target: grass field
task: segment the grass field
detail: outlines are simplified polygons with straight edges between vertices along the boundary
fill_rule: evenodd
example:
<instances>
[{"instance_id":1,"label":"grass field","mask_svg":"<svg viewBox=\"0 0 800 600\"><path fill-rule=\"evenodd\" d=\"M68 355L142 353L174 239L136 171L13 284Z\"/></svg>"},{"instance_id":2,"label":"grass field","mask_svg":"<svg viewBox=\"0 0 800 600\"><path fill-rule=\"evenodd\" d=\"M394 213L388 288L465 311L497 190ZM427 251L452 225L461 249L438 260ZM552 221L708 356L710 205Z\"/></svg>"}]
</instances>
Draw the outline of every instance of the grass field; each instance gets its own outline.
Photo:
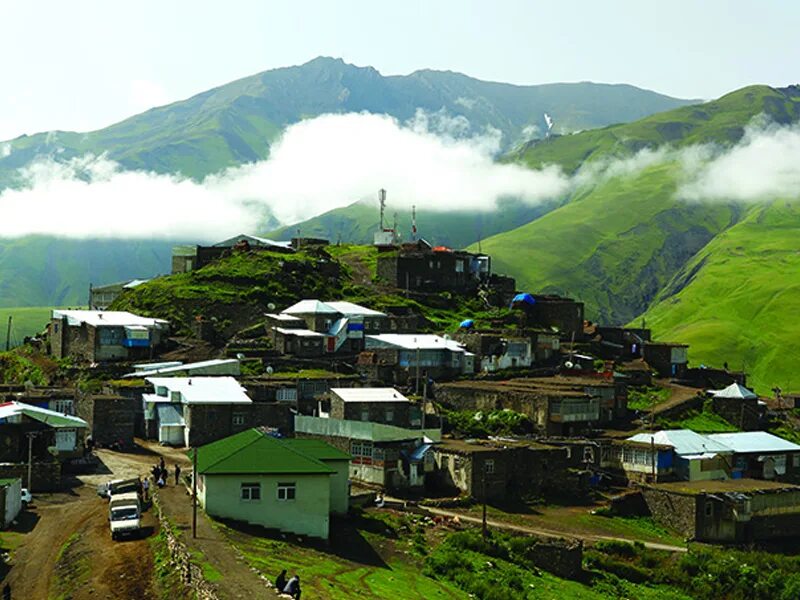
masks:
<instances>
[{"instance_id":1,"label":"grass field","mask_svg":"<svg viewBox=\"0 0 800 600\"><path fill-rule=\"evenodd\" d=\"M31 336L42 331L48 323L53 307L16 307L6 308L0 307L0 350L5 350L8 316L12 316L12 325L11 348L21 344L25 336Z\"/></svg>"}]
</instances>

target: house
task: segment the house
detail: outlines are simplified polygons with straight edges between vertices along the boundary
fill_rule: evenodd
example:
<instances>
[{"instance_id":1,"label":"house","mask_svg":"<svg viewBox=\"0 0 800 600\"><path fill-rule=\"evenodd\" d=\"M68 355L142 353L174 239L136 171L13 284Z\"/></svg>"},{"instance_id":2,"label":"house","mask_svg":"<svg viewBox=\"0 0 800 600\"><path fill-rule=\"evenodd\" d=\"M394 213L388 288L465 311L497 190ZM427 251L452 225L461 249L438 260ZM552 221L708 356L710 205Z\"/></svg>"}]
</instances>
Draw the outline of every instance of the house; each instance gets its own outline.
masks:
<instances>
[{"instance_id":1,"label":"house","mask_svg":"<svg viewBox=\"0 0 800 600\"><path fill-rule=\"evenodd\" d=\"M48 327L48 340L51 355L58 359L69 357L78 360L92 363L119 360L133 360L150 356L166 339L168 332L168 322L164 320L144 317L122 311L64 310L53 310L51 321Z\"/></svg>"},{"instance_id":2,"label":"house","mask_svg":"<svg viewBox=\"0 0 800 600\"><path fill-rule=\"evenodd\" d=\"M77 403L77 414L86 421L89 427L89 432L95 444L100 447L112 444L121 444L122 448L133 448L136 429L136 407L137 399L113 394L91 394L81 396Z\"/></svg>"},{"instance_id":3,"label":"house","mask_svg":"<svg viewBox=\"0 0 800 600\"><path fill-rule=\"evenodd\" d=\"M437 470L436 479L438 486L447 489L456 489L469 497L491 501L517 500L525 496L556 493L562 498L569 494L578 495L588 488L588 472L570 468L569 449L526 440L467 440L445 439L441 443L434 445L432 451Z\"/></svg>"},{"instance_id":4,"label":"house","mask_svg":"<svg viewBox=\"0 0 800 600\"><path fill-rule=\"evenodd\" d=\"M332 388L328 396L329 408L327 412L330 418L357 421L370 422L409 428L422 426L422 414L419 406L413 403L402 394L393 388L353 388Z\"/></svg>"},{"instance_id":5,"label":"house","mask_svg":"<svg viewBox=\"0 0 800 600\"><path fill-rule=\"evenodd\" d=\"M93 310L100 310L104 311L126 290L135 288L144 283L148 282L150 279L131 279L101 286L90 286L90 308Z\"/></svg>"},{"instance_id":6,"label":"house","mask_svg":"<svg viewBox=\"0 0 800 600\"><path fill-rule=\"evenodd\" d=\"M644 345L643 357L646 363L656 371L660 377L669 378L675 378L679 379L685 376L688 362L688 344L646 341Z\"/></svg>"},{"instance_id":7,"label":"house","mask_svg":"<svg viewBox=\"0 0 800 600\"><path fill-rule=\"evenodd\" d=\"M642 486L642 494L650 512L656 521L682 533L688 539L703 542L740 544L800 537L800 487L783 483L746 479L736 479L724 481L698 481L666 483Z\"/></svg>"},{"instance_id":8,"label":"house","mask_svg":"<svg viewBox=\"0 0 800 600\"><path fill-rule=\"evenodd\" d=\"M365 345L367 351L374 353L375 360L391 367L393 371L392 383L403 384L411 380L423 381L427 378L444 379L475 372L475 355L469 352L458 342L434 334L393 334L367 335Z\"/></svg>"},{"instance_id":9,"label":"house","mask_svg":"<svg viewBox=\"0 0 800 600\"><path fill-rule=\"evenodd\" d=\"M603 359L632 360L642 357L645 343L651 340L651 330L643 328L638 328L603 326L595 326L591 335L591 350Z\"/></svg>"},{"instance_id":10,"label":"house","mask_svg":"<svg viewBox=\"0 0 800 600\"><path fill-rule=\"evenodd\" d=\"M774 479L785 481L800 481L800 446L784 439L764 431L748 431L731 433L708 434L706 437L727 447L733 452L732 473L732 478Z\"/></svg>"},{"instance_id":11,"label":"house","mask_svg":"<svg viewBox=\"0 0 800 600\"><path fill-rule=\"evenodd\" d=\"M464 292L475 291L481 283L489 282L491 278L491 258L487 255L458 251L442 246L433 247L423 239L414 242L403 244L398 247L390 244L378 253L377 271L378 277L395 287L411 291L437 292L442 291Z\"/></svg>"},{"instance_id":12,"label":"house","mask_svg":"<svg viewBox=\"0 0 800 600\"><path fill-rule=\"evenodd\" d=\"M148 377L144 379L154 388L154 393L141 396L145 406L145 418L148 435L164 444L191 447L214 441L255 426L270 425L269 417L273 415L269 409L272 405L260 404L256 406L243 388L233 377Z\"/></svg>"},{"instance_id":13,"label":"house","mask_svg":"<svg viewBox=\"0 0 800 600\"><path fill-rule=\"evenodd\" d=\"M365 335L370 332L378 333L386 327L388 316L384 313L345 301L322 302L318 300L308 299L300 301L277 314L267 314L267 328L274 345L281 354L288 354L303 357L313 357L336 353L356 353L364 349Z\"/></svg>"},{"instance_id":14,"label":"house","mask_svg":"<svg viewBox=\"0 0 800 600\"><path fill-rule=\"evenodd\" d=\"M198 501L208 515L219 518L231 519L299 535L328 539L330 514L346 512L349 495L346 473L349 455L318 440L287 440L275 438L257 429L251 428L196 449Z\"/></svg>"},{"instance_id":15,"label":"house","mask_svg":"<svg viewBox=\"0 0 800 600\"><path fill-rule=\"evenodd\" d=\"M162 363L146 363L134 365L134 372L125 375L124 378L142 378L146 376L172 377L205 376L217 375L224 376L239 376L241 372L240 360L236 359L214 359L191 363L172 362Z\"/></svg>"},{"instance_id":16,"label":"house","mask_svg":"<svg viewBox=\"0 0 800 600\"><path fill-rule=\"evenodd\" d=\"M0 386L0 402L15 401L51 410L61 414L74 415L76 403L76 389L68 388L44 386L18 385L6 384Z\"/></svg>"},{"instance_id":17,"label":"house","mask_svg":"<svg viewBox=\"0 0 800 600\"><path fill-rule=\"evenodd\" d=\"M480 372L494 372L500 370L519 368L529 368L534 362L534 344L531 337L496 333L468 331L455 334L454 339L465 346L465 348L475 355L475 362Z\"/></svg>"},{"instance_id":18,"label":"house","mask_svg":"<svg viewBox=\"0 0 800 600\"><path fill-rule=\"evenodd\" d=\"M627 413L627 389L625 385L603 377L575 376L557 376L555 377L515 378L502 381L479 380L466 380L436 384L436 397L440 403L457 410L486 411L508 408L528 416L540 434L552 436L572 436L590 429L609 424L625 417Z\"/></svg>"},{"instance_id":19,"label":"house","mask_svg":"<svg viewBox=\"0 0 800 600\"><path fill-rule=\"evenodd\" d=\"M0 507L2 507L2 528L9 528L16 519L22 508L21 495L21 479L18 477L0 479Z\"/></svg>"},{"instance_id":20,"label":"house","mask_svg":"<svg viewBox=\"0 0 800 600\"><path fill-rule=\"evenodd\" d=\"M674 473L677 478L690 481L727 479L731 477L733 450L721 442L687 429L680 430L668 430L651 433L640 433L628 438L628 442L637 442L641 444L672 447L674 451Z\"/></svg>"},{"instance_id":21,"label":"house","mask_svg":"<svg viewBox=\"0 0 800 600\"><path fill-rule=\"evenodd\" d=\"M0 435L3 439L1 460L10 462L27 461L29 453L28 434L35 438L35 445L40 449L46 449L47 454L41 453L41 456L49 455L60 460L64 460L82 455L84 438L88 425L86 421L76 416L68 415L20 402L12 401L0 404Z\"/></svg>"},{"instance_id":22,"label":"house","mask_svg":"<svg viewBox=\"0 0 800 600\"><path fill-rule=\"evenodd\" d=\"M618 475L626 484L630 482L645 482L652 483L675 480L676 476L675 471L675 448L669 444L657 444L653 442L630 440L614 440L602 445L600 465L602 469Z\"/></svg>"},{"instance_id":23,"label":"house","mask_svg":"<svg viewBox=\"0 0 800 600\"><path fill-rule=\"evenodd\" d=\"M172 248L172 274L187 272L201 268L214 261L235 251L268 251L282 253L289 253L294 252L291 243L276 241L254 235L241 234L217 243L211 246L187 245L176 246Z\"/></svg>"},{"instance_id":24,"label":"house","mask_svg":"<svg viewBox=\"0 0 800 600\"><path fill-rule=\"evenodd\" d=\"M510 304L511 308L521 311L523 316L522 321L524 327L546 328L555 330L559 334L562 341L572 341L579 340L583 337L584 319L584 304L573 299L554 295L519 293L514 296Z\"/></svg>"},{"instance_id":25,"label":"house","mask_svg":"<svg viewBox=\"0 0 800 600\"><path fill-rule=\"evenodd\" d=\"M350 474L351 479L389 489L400 489L424 486L426 475L435 470L431 450L432 444L441 439L441 430L437 428L406 428L378 423L312 416L297 415L293 418L296 438L322 440L352 455Z\"/></svg>"},{"instance_id":26,"label":"house","mask_svg":"<svg viewBox=\"0 0 800 600\"><path fill-rule=\"evenodd\" d=\"M713 411L721 416L727 421L741 429L753 431L761 428L762 418L766 408L765 404L760 402L756 394L737 382L733 382L723 389L708 390L707 394L711 396Z\"/></svg>"}]
</instances>

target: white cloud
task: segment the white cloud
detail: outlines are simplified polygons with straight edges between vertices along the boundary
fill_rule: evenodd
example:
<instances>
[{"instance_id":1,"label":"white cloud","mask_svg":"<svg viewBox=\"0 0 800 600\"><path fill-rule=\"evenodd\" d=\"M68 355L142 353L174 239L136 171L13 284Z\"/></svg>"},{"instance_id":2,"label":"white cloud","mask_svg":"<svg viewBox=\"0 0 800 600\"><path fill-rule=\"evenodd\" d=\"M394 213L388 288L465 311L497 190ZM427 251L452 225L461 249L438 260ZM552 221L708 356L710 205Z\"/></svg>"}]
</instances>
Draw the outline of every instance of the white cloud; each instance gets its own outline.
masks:
<instances>
[{"instance_id":1,"label":"white cloud","mask_svg":"<svg viewBox=\"0 0 800 600\"><path fill-rule=\"evenodd\" d=\"M685 154L683 162L685 178L678 191L679 196L687 200L700 201L732 201L755 202L767 199L800 197L800 127L760 126L756 125L747 129L744 137L735 147L712 156L710 150L701 151L695 156Z\"/></svg>"},{"instance_id":2,"label":"white cloud","mask_svg":"<svg viewBox=\"0 0 800 600\"><path fill-rule=\"evenodd\" d=\"M40 234L74 237L160 238L213 240L244 231L257 231L264 228L265 214L272 213L282 223L292 223L374 195L381 188L387 188L391 207L421 206L442 211L457 209L494 210L498 199L514 196L533 203L565 194L570 183L555 166L536 171L515 165L494 163L491 151L497 144L497 133L489 131L471 138L453 137L464 131L461 122L437 117L436 124L423 126L421 120L404 127L391 117L366 114L323 115L291 126L271 149L270 159L229 170L198 183L180 177L143 172L127 172L105 157L83 157L62 164L46 158L20 171L23 188L0 192L0 237Z\"/></svg>"}]
</instances>

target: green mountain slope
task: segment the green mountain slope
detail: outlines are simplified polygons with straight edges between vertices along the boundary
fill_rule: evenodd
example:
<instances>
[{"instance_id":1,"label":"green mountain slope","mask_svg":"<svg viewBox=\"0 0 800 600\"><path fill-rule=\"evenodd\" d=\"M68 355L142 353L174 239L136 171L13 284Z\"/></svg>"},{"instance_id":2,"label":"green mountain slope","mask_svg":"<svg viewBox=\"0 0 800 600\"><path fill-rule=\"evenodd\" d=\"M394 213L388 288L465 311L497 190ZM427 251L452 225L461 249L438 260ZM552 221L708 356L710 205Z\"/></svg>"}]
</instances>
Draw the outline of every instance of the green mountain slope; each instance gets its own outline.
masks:
<instances>
[{"instance_id":1,"label":"green mountain slope","mask_svg":"<svg viewBox=\"0 0 800 600\"><path fill-rule=\"evenodd\" d=\"M482 212L468 211L437 212L419 209L416 216L418 236L432 243L457 248L461 248L486 237L518 227L535 219L553 208L553 204L530 205L513 200L500 201L497 211ZM333 242L342 241L359 244L372 244L374 234L379 228L379 210L376 202L360 202L346 207L335 209L303 222L278 229L265 235L274 239L287 240L296 235L299 229L301 236L326 238ZM397 211L397 227L403 240L411 240L411 211ZM388 210L386 226L391 226L394 221L394 212Z\"/></svg>"},{"instance_id":2,"label":"green mountain slope","mask_svg":"<svg viewBox=\"0 0 800 600\"><path fill-rule=\"evenodd\" d=\"M483 240L483 250L493 255L495 266L517 278L520 288L566 292L586 301L589 317L620 324L645 311L659 292L696 252L739 219L741 209L729 203L686 204L675 199L677 166L664 161L628 175L596 180L579 188L563 206L524 226ZM794 122L800 112L800 91L794 88L779 90L756 85L730 94L716 101L659 114L637 122L558 138L530 146L513 157L535 167L554 161L573 171L579 164L631 156L640 149L664 146L680 147L708 141L729 145L742 137L746 125L756 116L764 114L781 123Z\"/></svg>"},{"instance_id":3,"label":"green mountain slope","mask_svg":"<svg viewBox=\"0 0 800 600\"><path fill-rule=\"evenodd\" d=\"M555 119L555 130L565 132L625 122L691 102L628 86L587 83L523 86L481 81L457 73L422 70L406 76L385 77L371 67L360 68L331 58L318 58L303 65L271 70L223 85L183 101L153 109L106 128L89 133L51 132L17 138L10 142L11 154L0 159L0 187L14 183L14 170L42 155L65 159L86 153L105 153L128 169L145 169L163 173L179 173L198 178L221 169L267 157L270 144L287 125L324 113L365 112L388 114L404 121L413 117L418 108L434 112L444 109L448 115L466 117L473 132L492 127L502 132L507 146L543 134L545 111Z\"/></svg>"},{"instance_id":4,"label":"green mountain slope","mask_svg":"<svg viewBox=\"0 0 800 600\"><path fill-rule=\"evenodd\" d=\"M129 278L152 276L170 271L171 243L162 241L91 240L72 240L51 238L46 236L31 236L10 240L3 240L0 244L0 307L25 306L71 306L87 304L89 283L105 284Z\"/></svg>"},{"instance_id":5,"label":"green mountain slope","mask_svg":"<svg viewBox=\"0 0 800 600\"><path fill-rule=\"evenodd\" d=\"M644 315L647 323L660 338L689 342L691 362L720 366L726 361L732 369L747 369L751 382L761 393L768 394L776 384L787 392L800 391L800 372L796 367L796 358L800 353L800 321L796 318L800 310L800 254L797 249L800 238L800 205L796 202L774 201L767 205L752 207L740 222L718 236L687 263L656 298L654 304Z\"/></svg>"}]
</instances>

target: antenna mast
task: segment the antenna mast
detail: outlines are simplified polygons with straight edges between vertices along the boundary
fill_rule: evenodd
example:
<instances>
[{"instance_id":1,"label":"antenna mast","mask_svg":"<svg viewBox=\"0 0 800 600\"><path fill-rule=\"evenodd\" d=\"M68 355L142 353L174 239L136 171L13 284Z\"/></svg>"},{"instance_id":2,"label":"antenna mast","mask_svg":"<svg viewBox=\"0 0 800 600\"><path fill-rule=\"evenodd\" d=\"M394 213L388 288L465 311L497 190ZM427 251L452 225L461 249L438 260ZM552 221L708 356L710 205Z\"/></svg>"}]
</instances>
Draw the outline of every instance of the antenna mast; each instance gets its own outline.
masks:
<instances>
[{"instance_id":1,"label":"antenna mast","mask_svg":"<svg viewBox=\"0 0 800 600\"><path fill-rule=\"evenodd\" d=\"M415 241L417 240L417 235L416 214L416 209L415 205L412 205L412 240Z\"/></svg>"},{"instance_id":2,"label":"antenna mast","mask_svg":"<svg viewBox=\"0 0 800 600\"><path fill-rule=\"evenodd\" d=\"M380 214L380 228L382 232L384 229L384 216L386 200L386 189L380 189L379 192Z\"/></svg>"}]
</instances>

